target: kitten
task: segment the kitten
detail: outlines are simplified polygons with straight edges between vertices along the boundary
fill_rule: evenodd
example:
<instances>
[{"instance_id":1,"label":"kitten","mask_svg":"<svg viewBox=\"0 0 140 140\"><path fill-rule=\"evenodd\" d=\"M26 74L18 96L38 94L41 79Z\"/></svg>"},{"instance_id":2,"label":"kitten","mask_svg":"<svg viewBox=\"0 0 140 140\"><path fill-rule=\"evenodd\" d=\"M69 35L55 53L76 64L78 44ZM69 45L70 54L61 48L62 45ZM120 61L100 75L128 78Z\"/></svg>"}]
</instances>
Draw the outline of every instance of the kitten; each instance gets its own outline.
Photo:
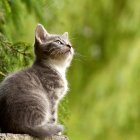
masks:
<instances>
[{"instance_id":1,"label":"kitten","mask_svg":"<svg viewBox=\"0 0 140 140\"><path fill-rule=\"evenodd\" d=\"M68 89L67 81L65 76L66 68L69 67L71 61L74 53L72 46L68 38L68 33L66 32L62 35L49 34L41 24L38 24L35 33L35 45L34 43L35 60L32 67L28 68L7 76L1 84L0 89L0 125L2 132L7 133L12 133L29 134L34 136L39 137L51 136L63 131L63 126L57 123L57 110L59 101L61 100L66 93Z\"/></svg>"}]
</instances>

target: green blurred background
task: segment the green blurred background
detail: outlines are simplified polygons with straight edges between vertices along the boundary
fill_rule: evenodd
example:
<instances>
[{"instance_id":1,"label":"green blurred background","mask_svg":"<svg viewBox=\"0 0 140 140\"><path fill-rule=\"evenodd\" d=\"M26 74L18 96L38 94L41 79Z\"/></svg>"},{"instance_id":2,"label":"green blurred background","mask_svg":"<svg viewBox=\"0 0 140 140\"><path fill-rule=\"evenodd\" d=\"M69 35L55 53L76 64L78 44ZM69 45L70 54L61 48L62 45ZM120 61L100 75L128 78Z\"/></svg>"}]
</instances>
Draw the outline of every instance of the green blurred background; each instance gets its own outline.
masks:
<instances>
[{"instance_id":1,"label":"green blurred background","mask_svg":"<svg viewBox=\"0 0 140 140\"><path fill-rule=\"evenodd\" d=\"M60 0L0 0L0 79L2 80L5 74L26 66L31 65L33 58L33 51L34 33L37 23L42 23L50 33L62 33L68 30L70 39L74 47L76 53L71 66L68 72L68 76L70 91L60 106L60 120L66 127L66 133L71 140L140 140L140 91L139 87L140 83L140 0Z\"/></svg>"}]
</instances>

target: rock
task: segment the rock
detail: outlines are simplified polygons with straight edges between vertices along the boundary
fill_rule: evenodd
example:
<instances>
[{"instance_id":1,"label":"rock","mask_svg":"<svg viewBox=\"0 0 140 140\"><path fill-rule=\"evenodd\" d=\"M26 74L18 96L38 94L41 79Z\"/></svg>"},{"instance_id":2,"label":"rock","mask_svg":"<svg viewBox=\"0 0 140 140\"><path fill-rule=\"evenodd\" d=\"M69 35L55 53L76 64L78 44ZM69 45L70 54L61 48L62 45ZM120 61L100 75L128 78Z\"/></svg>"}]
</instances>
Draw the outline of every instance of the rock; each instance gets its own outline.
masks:
<instances>
[{"instance_id":1,"label":"rock","mask_svg":"<svg viewBox=\"0 0 140 140\"><path fill-rule=\"evenodd\" d=\"M68 140L68 138L67 137L62 135L60 136L55 136L43 138L37 138L30 136L26 134L16 134L6 133L8 134L4 133L0 133L0 140Z\"/></svg>"}]
</instances>

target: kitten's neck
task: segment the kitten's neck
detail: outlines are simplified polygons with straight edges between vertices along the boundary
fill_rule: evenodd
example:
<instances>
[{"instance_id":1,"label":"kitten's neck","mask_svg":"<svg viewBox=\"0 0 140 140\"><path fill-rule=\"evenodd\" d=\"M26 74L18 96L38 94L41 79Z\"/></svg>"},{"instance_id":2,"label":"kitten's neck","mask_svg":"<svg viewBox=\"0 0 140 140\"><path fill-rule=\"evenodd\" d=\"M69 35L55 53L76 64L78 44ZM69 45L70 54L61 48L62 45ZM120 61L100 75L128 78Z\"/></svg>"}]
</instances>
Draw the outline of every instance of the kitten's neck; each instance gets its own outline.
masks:
<instances>
[{"instance_id":1,"label":"kitten's neck","mask_svg":"<svg viewBox=\"0 0 140 140\"><path fill-rule=\"evenodd\" d=\"M40 60L35 60L34 65L39 65L43 67L50 67L56 71L63 77L65 77L66 69L67 69L67 65L64 63L59 62L54 60L47 60L49 61L44 60L38 61Z\"/></svg>"},{"instance_id":2,"label":"kitten's neck","mask_svg":"<svg viewBox=\"0 0 140 140\"><path fill-rule=\"evenodd\" d=\"M64 63L53 60L49 60L47 63L49 64L49 66L56 70L62 77L65 77L66 69L67 69L67 65Z\"/></svg>"}]
</instances>

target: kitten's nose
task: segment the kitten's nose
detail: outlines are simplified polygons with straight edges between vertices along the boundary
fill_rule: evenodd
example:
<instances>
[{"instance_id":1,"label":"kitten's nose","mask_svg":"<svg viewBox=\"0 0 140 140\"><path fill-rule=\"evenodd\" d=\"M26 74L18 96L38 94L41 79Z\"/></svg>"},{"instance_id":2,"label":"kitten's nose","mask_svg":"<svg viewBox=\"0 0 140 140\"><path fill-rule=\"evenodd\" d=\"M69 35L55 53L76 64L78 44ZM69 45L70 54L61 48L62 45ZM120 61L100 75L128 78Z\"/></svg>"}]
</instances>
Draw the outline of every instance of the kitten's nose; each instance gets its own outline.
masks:
<instances>
[{"instance_id":1,"label":"kitten's nose","mask_svg":"<svg viewBox=\"0 0 140 140\"><path fill-rule=\"evenodd\" d=\"M65 45L70 48L73 47L69 44Z\"/></svg>"}]
</instances>

